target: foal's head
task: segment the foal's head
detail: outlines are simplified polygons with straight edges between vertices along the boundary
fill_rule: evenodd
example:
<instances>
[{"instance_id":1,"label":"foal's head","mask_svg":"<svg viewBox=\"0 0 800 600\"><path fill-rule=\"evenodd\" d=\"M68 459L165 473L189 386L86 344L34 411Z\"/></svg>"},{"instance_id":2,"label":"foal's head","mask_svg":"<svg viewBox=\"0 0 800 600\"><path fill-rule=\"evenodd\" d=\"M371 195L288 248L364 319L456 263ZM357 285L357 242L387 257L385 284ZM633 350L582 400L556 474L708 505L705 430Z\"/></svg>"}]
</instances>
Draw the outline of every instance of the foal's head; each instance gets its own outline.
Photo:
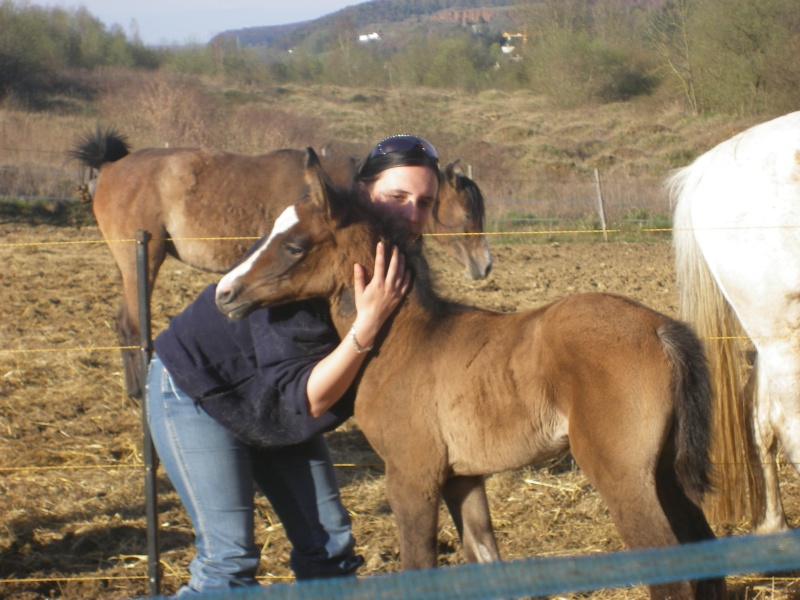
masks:
<instances>
[{"instance_id":1,"label":"foal's head","mask_svg":"<svg viewBox=\"0 0 800 600\"><path fill-rule=\"evenodd\" d=\"M485 214L485 202L481 191L477 184L465 174L460 162L456 161L447 165L443 172L444 185L440 186L438 199L433 209L433 215L435 222L431 228L435 231L478 234L483 233Z\"/></svg>"},{"instance_id":2,"label":"foal's head","mask_svg":"<svg viewBox=\"0 0 800 600\"><path fill-rule=\"evenodd\" d=\"M466 267L466 275L471 279L482 279L487 277L492 268L493 263L484 232L485 206L484 199L480 189L474 181L465 175L458 161L447 165L444 171L444 184L440 186L438 195L429 224L429 233L444 236L438 240Z\"/></svg>"},{"instance_id":3,"label":"foal's head","mask_svg":"<svg viewBox=\"0 0 800 600\"><path fill-rule=\"evenodd\" d=\"M353 263L358 262L369 270L373 266L375 246L380 238L389 241L409 238L402 228L402 223L390 222L372 205L359 202L354 192L334 187L322 168L314 151L309 147L305 172L306 190L297 203L285 209L276 221L269 236L237 266L223 277L217 286L216 303L222 312L236 318L242 318L259 307L272 306L313 298L330 298L353 285Z\"/></svg>"}]
</instances>

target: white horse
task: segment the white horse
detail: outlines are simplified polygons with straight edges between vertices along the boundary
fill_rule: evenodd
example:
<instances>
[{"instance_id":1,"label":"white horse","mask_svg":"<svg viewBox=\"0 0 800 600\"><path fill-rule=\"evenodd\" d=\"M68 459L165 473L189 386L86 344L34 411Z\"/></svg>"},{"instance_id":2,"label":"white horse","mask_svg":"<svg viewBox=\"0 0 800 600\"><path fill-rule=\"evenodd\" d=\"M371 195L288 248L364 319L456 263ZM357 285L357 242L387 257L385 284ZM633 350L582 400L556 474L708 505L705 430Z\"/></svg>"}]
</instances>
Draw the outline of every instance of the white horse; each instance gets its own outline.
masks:
<instances>
[{"instance_id":1,"label":"white horse","mask_svg":"<svg viewBox=\"0 0 800 600\"><path fill-rule=\"evenodd\" d=\"M800 464L800 111L757 125L716 146L670 178L674 211L674 243L682 319L689 321L706 343L716 388L719 422L712 456L719 474L717 505L707 507L717 520L735 521L746 515L748 486L751 523L759 533L788 528L781 502L776 459L777 442L796 470Z\"/></svg>"}]
</instances>

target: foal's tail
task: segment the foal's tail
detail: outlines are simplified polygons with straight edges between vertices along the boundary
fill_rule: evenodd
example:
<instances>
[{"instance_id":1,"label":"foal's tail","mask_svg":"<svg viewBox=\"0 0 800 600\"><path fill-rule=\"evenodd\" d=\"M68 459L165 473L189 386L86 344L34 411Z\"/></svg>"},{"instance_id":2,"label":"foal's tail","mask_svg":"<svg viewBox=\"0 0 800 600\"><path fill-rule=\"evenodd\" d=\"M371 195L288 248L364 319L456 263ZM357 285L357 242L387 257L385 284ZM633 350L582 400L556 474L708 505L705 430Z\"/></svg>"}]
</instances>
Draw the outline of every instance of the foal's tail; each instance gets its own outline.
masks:
<instances>
[{"instance_id":1,"label":"foal's tail","mask_svg":"<svg viewBox=\"0 0 800 600\"><path fill-rule=\"evenodd\" d=\"M712 391L710 377L702 342L688 325L679 321L672 320L658 329L659 337L672 365L673 378L672 383L673 404L675 408L675 470L682 487L689 498L699 506L703 505L705 495L713 489L712 480L714 473L710 452L712 435Z\"/></svg>"},{"instance_id":2,"label":"foal's tail","mask_svg":"<svg viewBox=\"0 0 800 600\"><path fill-rule=\"evenodd\" d=\"M673 239L676 261L676 275L680 296L680 317L689 323L704 341L711 377L713 393L713 434L711 453L716 475L714 486L717 493L708 499L704 507L710 520L718 522L737 522L746 515L750 477L746 443L746 427L743 389L747 376L742 358L744 332L732 308L725 299L707 265L696 240L690 211L693 190L705 170L702 157L692 165L678 171L668 182L674 206ZM751 494L754 501L758 501L758 494Z\"/></svg>"},{"instance_id":3,"label":"foal's tail","mask_svg":"<svg viewBox=\"0 0 800 600\"><path fill-rule=\"evenodd\" d=\"M112 128L104 129L98 126L94 132L88 131L76 141L72 148L68 152L70 158L76 159L90 168L98 170L107 163L116 161L130 154L130 146L126 137Z\"/></svg>"}]
</instances>

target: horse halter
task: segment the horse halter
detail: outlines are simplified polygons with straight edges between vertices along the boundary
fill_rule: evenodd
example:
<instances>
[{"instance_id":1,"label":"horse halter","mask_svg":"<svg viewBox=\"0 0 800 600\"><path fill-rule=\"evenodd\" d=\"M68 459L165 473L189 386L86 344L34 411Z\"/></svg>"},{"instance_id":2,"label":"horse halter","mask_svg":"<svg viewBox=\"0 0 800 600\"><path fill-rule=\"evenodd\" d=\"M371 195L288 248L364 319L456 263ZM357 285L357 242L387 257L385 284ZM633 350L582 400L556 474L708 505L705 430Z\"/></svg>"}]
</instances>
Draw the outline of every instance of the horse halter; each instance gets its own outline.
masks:
<instances>
[{"instance_id":1,"label":"horse halter","mask_svg":"<svg viewBox=\"0 0 800 600\"><path fill-rule=\"evenodd\" d=\"M416 136L403 134L388 137L378 142L369 154L367 161L371 160L379 156L399 152L406 152L414 150L419 150L429 158L437 162L439 158L438 154L432 144L422 138Z\"/></svg>"}]
</instances>

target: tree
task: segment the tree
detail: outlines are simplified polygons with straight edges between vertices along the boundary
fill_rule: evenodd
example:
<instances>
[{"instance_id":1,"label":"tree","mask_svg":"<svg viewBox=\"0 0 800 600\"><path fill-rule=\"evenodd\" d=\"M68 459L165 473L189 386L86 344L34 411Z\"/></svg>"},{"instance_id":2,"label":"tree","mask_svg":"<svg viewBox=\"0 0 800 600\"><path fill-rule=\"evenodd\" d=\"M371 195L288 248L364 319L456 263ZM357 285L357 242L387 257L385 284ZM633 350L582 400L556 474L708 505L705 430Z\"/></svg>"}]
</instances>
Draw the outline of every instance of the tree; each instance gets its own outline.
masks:
<instances>
[{"instance_id":1,"label":"tree","mask_svg":"<svg viewBox=\"0 0 800 600\"><path fill-rule=\"evenodd\" d=\"M693 37L690 32L690 22L695 9L695 0L670 0L662 9L655 12L648 28L649 40L660 56L666 69L674 76L681 86L685 97L692 113L696 115L700 112L700 101L698 92L696 67L694 63L694 54Z\"/></svg>"},{"instance_id":2,"label":"tree","mask_svg":"<svg viewBox=\"0 0 800 600\"><path fill-rule=\"evenodd\" d=\"M639 36L634 34L634 20L631 12L616 0L542 0L526 2L520 12L523 30L528 32L527 48L522 54L531 86L536 90L546 94L556 103L562 106L576 106L592 102L608 102L626 100L634 96L651 92L655 80L650 76L647 61L640 57L636 42Z\"/></svg>"},{"instance_id":3,"label":"tree","mask_svg":"<svg viewBox=\"0 0 800 600\"><path fill-rule=\"evenodd\" d=\"M357 42L357 33L351 20L343 16L337 20L333 28L333 40L335 53L338 54L339 61L343 68L346 79L346 83L351 84L353 79L353 59L354 47Z\"/></svg>"},{"instance_id":4,"label":"tree","mask_svg":"<svg viewBox=\"0 0 800 600\"><path fill-rule=\"evenodd\" d=\"M797 48L800 41L800 5L794 0L761 0L757 3L746 0L703 0L694 15L698 32L702 33L701 53L697 59L702 68L705 101L710 108L743 114L754 114L796 109L800 83Z\"/></svg>"},{"instance_id":5,"label":"tree","mask_svg":"<svg viewBox=\"0 0 800 600\"><path fill-rule=\"evenodd\" d=\"M800 89L800 68L797 58L800 47L800 5L794 0L672 0L655 13L648 29L650 41L661 57L663 66L679 84L693 114L711 110L750 115L794 110Z\"/></svg>"}]
</instances>

